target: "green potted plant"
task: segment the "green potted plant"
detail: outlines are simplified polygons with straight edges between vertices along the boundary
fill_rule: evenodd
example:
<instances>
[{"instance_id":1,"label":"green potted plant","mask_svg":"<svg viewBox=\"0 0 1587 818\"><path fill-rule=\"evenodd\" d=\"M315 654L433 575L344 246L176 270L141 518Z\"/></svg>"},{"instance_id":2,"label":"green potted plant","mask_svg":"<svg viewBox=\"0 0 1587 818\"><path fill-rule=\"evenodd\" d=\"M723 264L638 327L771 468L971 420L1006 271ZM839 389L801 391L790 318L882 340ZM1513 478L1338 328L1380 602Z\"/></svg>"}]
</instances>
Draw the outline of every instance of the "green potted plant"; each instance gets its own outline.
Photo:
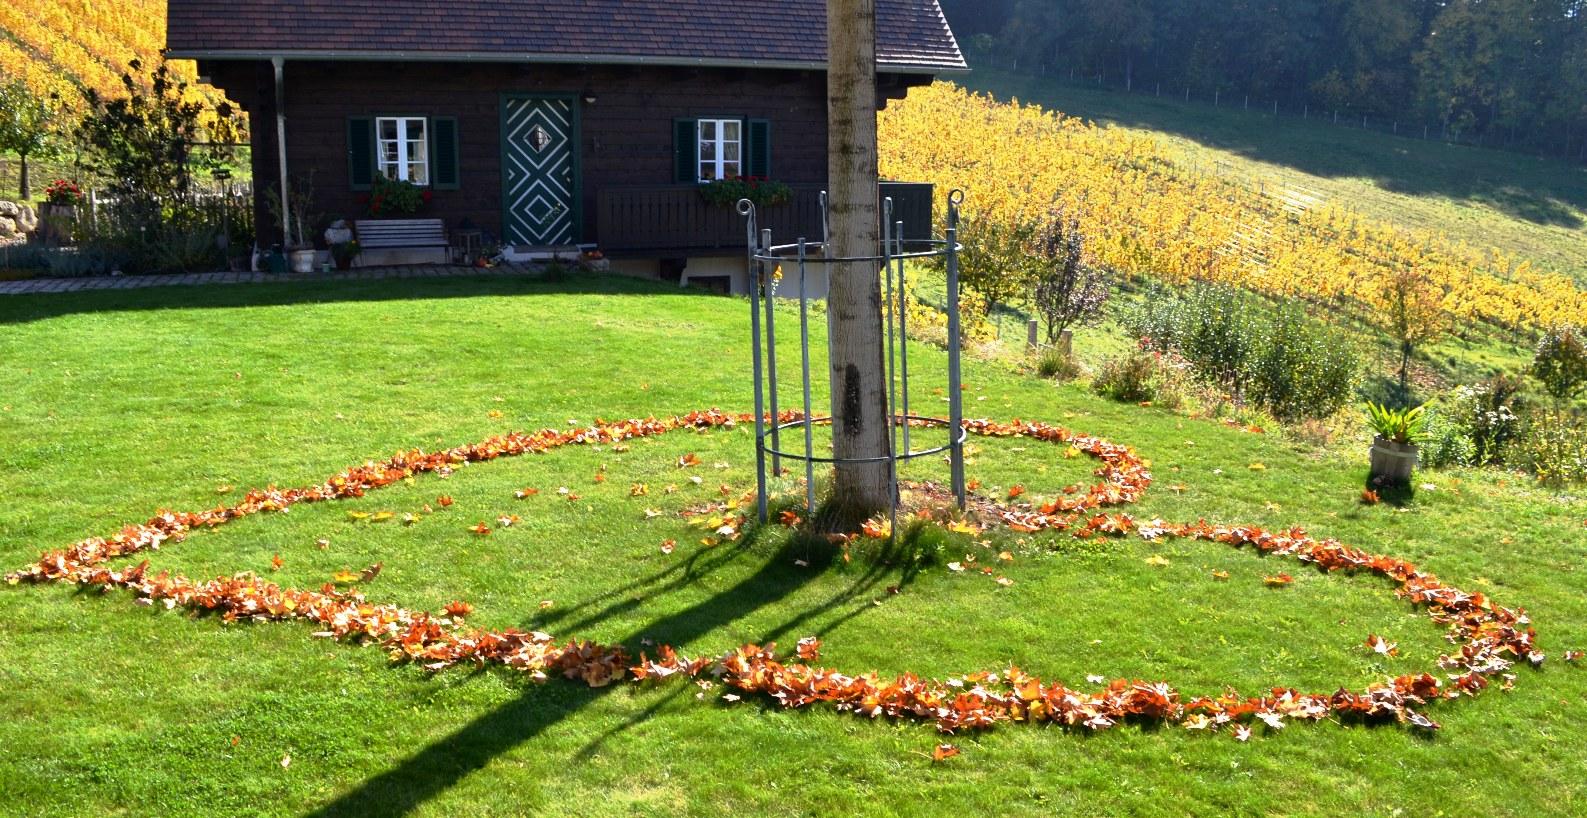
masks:
<instances>
[{"instance_id":1,"label":"green potted plant","mask_svg":"<svg viewBox=\"0 0 1587 818\"><path fill-rule=\"evenodd\" d=\"M1366 408L1368 424L1376 435L1370 451L1370 480L1376 485L1409 485L1419 456L1418 444L1426 435L1425 405L1404 409L1391 409L1381 404L1368 403Z\"/></svg>"},{"instance_id":2,"label":"green potted plant","mask_svg":"<svg viewBox=\"0 0 1587 818\"><path fill-rule=\"evenodd\" d=\"M310 234L323 220L323 215L310 212L315 200L311 174L300 181L288 185L286 198L290 211L290 224L283 217L281 210L281 194L273 189L266 198L268 208L278 229L282 230L286 245L284 249L293 273L312 273L317 253Z\"/></svg>"},{"instance_id":3,"label":"green potted plant","mask_svg":"<svg viewBox=\"0 0 1587 818\"><path fill-rule=\"evenodd\" d=\"M345 271L351 269L352 264L361 251L361 247L358 241L355 239L331 244L330 251L337 269Z\"/></svg>"},{"instance_id":4,"label":"green potted plant","mask_svg":"<svg viewBox=\"0 0 1587 818\"><path fill-rule=\"evenodd\" d=\"M702 184L699 189L702 196L708 204L718 207L733 207L740 199L747 199L760 208L784 204L792 199L792 189L785 183L759 177L731 177Z\"/></svg>"},{"instance_id":5,"label":"green potted plant","mask_svg":"<svg viewBox=\"0 0 1587 818\"><path fill-rule=\"evenodd\" d=\"M393 179L377 172L366 201L370 215L377 217L399 217L414 214L431 201L433 194L430 189L421 187L409 181Z\"/></svg>"}]
</instances>

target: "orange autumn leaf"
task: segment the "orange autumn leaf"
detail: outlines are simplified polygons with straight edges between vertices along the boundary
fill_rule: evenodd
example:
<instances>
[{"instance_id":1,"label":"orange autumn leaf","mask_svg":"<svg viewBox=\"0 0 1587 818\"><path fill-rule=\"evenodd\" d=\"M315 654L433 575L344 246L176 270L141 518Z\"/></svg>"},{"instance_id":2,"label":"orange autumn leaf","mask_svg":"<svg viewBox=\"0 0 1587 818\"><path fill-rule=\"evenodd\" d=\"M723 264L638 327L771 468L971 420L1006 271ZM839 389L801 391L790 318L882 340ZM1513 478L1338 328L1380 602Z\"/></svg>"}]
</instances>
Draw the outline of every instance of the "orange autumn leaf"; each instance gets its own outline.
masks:
<instances>
[{"instance_id":1,"label":"orange autumn leaf","mask_svg":"<svg viewBox=\"0 0 1587 818\"><path fill-rule=\"evenodd\" d=\"M437 504L443 507L450 507L454 502L452 497L448 495L442 495L437 498Z\"/></svg>"},{"instance_id":2,"label":"orange autumn leaf","mask_svg":"<svg viewBox=\"0 0 1587 818\"><path fill-rule=\"evenodd\" d=\"M630 485L629 496L634 497L647 496L649 493L649 489L646 484L637 482Z\"/></svg>"},{"instance_id":3,"label":"orange autumn leaf","mask_svg":"<svg viewBox=\"0 0 1587 818\"><path fill-rule=\"evenodd\" d=\"M676 543L676 539L666 539L661 544L660 549L663 554L671 554L675 549Z\"/></svg>"},{"instance_id":4,"label":"orange autumn leaf","mask_svg":"<svg viewBox=\"0 0 1587 818\"><path fill-rule=\"evenodd\" d=\"M1389 657L1397 656L1400 653L1396 643L1390 643L1375 634L1370 634L1366 641L1366 646L1377 654Z\"/></svg>"},{"instance_id":5,"label":"orange autumn leaf","mask_svg":"<svg viewBox=\"0 0 1587 818\"><path fill-rule=\"evenodd\" d=\"M1011 500L1015 499L1024 494L1026 490L1024 486L1020 484L1016 484L1009 488L1007 496Z\"/></svg>"},{"instance_id":6,"label":"orange autumn leaf","mask_svg":"<svg viewBox=\"0 0 1587 818\"><path fill-rule=\"evenodd\" d=\"M477 535L483 536L491 534L491 528L483 521L481 521L468 529L470 531Z\"/></svg>"},{"instance_id":7,"label":"orange autumn leaf","mask_svg":"<svg viewBox=\"0 0 1587 818\"><path fill-rule=\"evenodd\" d=\"M462 601L452 601L446 605L443 611L449 616L456 618L465 618L473 613L475 609L473 605Z\"/></svg>"},{"instance_id":8,"label":"orange autumn leaf","mask_svg":"<svg viewBox=\"0 0 1587 818\"><path fill-rule=\"evenodd\" d=\"M539 488L527 487L514 492L517 499L526 499L530 497L537 496L540 492Z\"/></svg>"},{"instance_id":9,"label":"orange autumn leaf","mask_svg":"<svg viewBox=\"0 0 1587 818\"><path fill-rule=\"evenodd\" d=\"M278 552L271 559L272 570L279 571L283 565L283 561Z\"/></svg>"},{"instance_id":10,"label":"orange autumn leaf","mask_svg":"<svg viewBox=\"0 0 1587 818\"><path fill-rule=\"evenodd\" d=\"M604 483L607 479L605 474L601 472L597 472L594 477L594 482L599 483Z\"/></svg>"},{"instance_id":11,"label":"orange autumn leaf","mask_svg":"<svg viewBox=\"0 0 1587 818\"><path fill-rule=\"evenodd\" d=\"M814 637L806 637L799 640L796 647L796 653L800 659L810 663L819 660L820 656L821 639Z\"/></svg>"},{"instance_id":12,"label":"orange autumn leaf","mask_svg":"<svg viewBox=\"0 0 1587 818\"><path fill-rule=\"evenodd\" d=\"M361 574L345 568L340 571L334 573L332 576L333 581L339 584L346 584L358 582L361 578Z\"/></svg>"},{"instance_id":13,"label":"orange autumn leaf","mask_svg":"<svg viewBox=\"0 0 1587 818\"><path fill-rule=\"evenodd\" d=\"M383 569L383 562L376 562L364 569L359 576L360 581L367 582L371 581L377 577Z\"/></svg>"},{"instance_id":14,"label":"orange autumn leaf","mask_svg":"<svg viewBox=\"0 0 1587 818\"><path fill-rule=\"evenodd\" d=\"M503 515L497 518L497 523L501 528L508 528L522 521L518 515Z\"/></svg>"},{"instance_id":15,"label":"orange autumn leaf","mask_svg":"<svg viewBox=\"0 0 1587 818\"><path fill-rule=\"evenodd\" d=\"M779 523L785 527L794 528L801 524L802 519L794 510L785 510L779 513L778 519Z\"/></svg>"},{"instance_id":16,"label":"orange autumn leaf","mask_svg":"<svg viewBox=\"0 0 1587 818\"><path fill-rule=\"evenodd\" d=\"M939 763L945 761L959 755L961 751L955 745L943 743L936 746L932 754L932 761Z\"/></svg>"},{"instance_id":17,"label":"orange autumn leaf","mask_svg":"<svg viewBox=\"0 0 1587 818\"><path fill-rule=\"evenodd\" d=\"M865 521L862 525L862 533L867 537L878 539L885 539L891 536L891 526L889 522L885 520L879 520L873 518Z\"/></svg>"},{"instance_id":18,"label":"orange autumn leaf","mask_svg":"<svg viewBox=\"0 0 1587 818\"><path fill-rule=\"evenodd\" d=\"M1377 505L1381 500L1379 493L1370 489L1365 489L1361 492L1360 499L1363 505Z\"/></svg>"},{"instance_id":19,"label":"orange autumn leaf","mask_svg":"<svg viewBox=\"0 0 1587 818\"><path fill-rule=\"evenodd\" d=\"M697 455L691 452L680 457L677 462L678 468L687 468L697 466L701 462Z\"/></svg>"},{"instance_id":20,"label":"orange autumn leaf","mask_svg":"<svg viewBox=\"0 0 1587 818\"><path fill-rule=\"evenodd\" d=\"M1275 576L1268 576L1264 577L1264 583L1270 587L1280 587L1287 586L1293 583L1294 579L1289 573L1282 573Z\"/></svg>"}]
</instances>

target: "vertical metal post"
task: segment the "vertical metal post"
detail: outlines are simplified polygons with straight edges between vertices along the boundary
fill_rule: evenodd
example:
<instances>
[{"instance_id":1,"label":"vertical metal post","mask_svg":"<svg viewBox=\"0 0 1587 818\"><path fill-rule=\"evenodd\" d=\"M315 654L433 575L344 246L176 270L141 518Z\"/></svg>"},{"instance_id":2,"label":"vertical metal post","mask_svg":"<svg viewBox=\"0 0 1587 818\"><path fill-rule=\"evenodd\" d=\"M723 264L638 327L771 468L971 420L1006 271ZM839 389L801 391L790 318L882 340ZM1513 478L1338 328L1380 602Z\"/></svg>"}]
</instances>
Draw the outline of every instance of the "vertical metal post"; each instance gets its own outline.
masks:
<instances>
[{"instance_id":1,"label":"vertical metal post","mask_svg":"<svg viewBox=\"0 0 1587 818\"><path fill-rule=\"evenodd\" d=\"M807 282L807 241L802 237L798 243L799 289L800 306L802 371L806 481L807 516L813 517L815 510L813 427L811 412L811 390Z\"/></svg>"},{"instance_id":2,"label":"vertical metal post","mask_svg":"<svg viewBox=\"0 0 1587 818\"><path fill-rule=\"evenodd\" d=\"M885 283L885 296L887 360L888 404L886 415L893 458L889 463L890 491L890 536L896 536L898 500L899 496L898 453L898 425L894 417L898 407L896 371L897 367L896 348L894 336L894 314L895 302L892 283L893 237L891 218L893 207L892 197L886 197L882 204L883 215L882 222L881 273Z\"/></svg>"},{"instance_id":3,"label":"vertical metal post","mask_svg":"<svg viewBox=\"0 0 1587 818\"><path fill-rule=\"evenodd\" d=\"M908 358L907 312L908 294L906 284L905 259L902 258L906 248L904 237L904 222L900 220L896 222L894 235L898 248L896 263L897 267L899 302L899 328L901 391L902 395L901 412L904 418L903 435L903 452L907 454L911 449L908 419L910 415L910 402Z\"/></svg>"},{"instance_id":4,"label":"vertical metal post","mask_svg":"<svg viewBox=\"0 0 1587 818\"><path fill-rule=\"evenodd\" d=\"M963 191L955 190L949 194L946 235L948 319L948 370L951 488L962 510L967 502L964 466L964 455L962 439L963 423L961 380L960 308L959 299L959 262L957 248L959 205L963 200Z\"/></svg>"},{"instance_id":5,"label":"vertical metal post","mask_svg":"<svg viewBox=\"0 0 1587 818\"><path fill-rule=\"evenodd\" d=\"M741 199L738 204L738 211L746 217L747 250L746 269L749 284L752 345L752 374L754 381L753 403L757 477L757 509L759 522L768 522L768 509L766 459L764 444L765 420L763 412L764 392L759 294L764 267L756 258L758 254L756 212L753 203L746 199Z\"/></svg>"},{"instance_id":6,"label":"vertical metal post","mask_svg":"<svg viewBox=\"0 0 1587 818\"><path fill-rule=\"evenodd\" d=\"M769 384L769 408L771 419L770 435L772 444L771 472L773 477L780 476L782 470L780 464L780 430L781 419L779 411L778 396L777 352L775 330L775 312L774 308L776 283L774 279L775 272L780 269L780 262L778 267L764 278L767 357L767 373ZM762 229L760 236L760 246L768 252L772 246L772 234L770 229Z\"/></svg>"},{"instance_id":7,"label":"vertical metal post","mask_svg":"<svg viewBox=\"0 0 1587 818\"><path fill-rule=\"evenodd\" d=\"M292 223L289 194L289 177L287 161L284 72L284 59L276 56L272 61L274 77L274 92L279 172L280 195L283 235L283 252L290 250L293 244Z\"/></svg>"},{"instance_id":8,"label":"vertical metal post","mask_svg":"<svg viewBox=\"0 0 1587 818\"><path fill-rule=\"evenodd\" d=\"M822 190L819 197L822 223L822 237L820 245L823 259L828 259L822 266L826 279L829 300L832 285L833 265L830 260L831 256L829 196L828 191ZM831 385L831 379L829 376L829 421L835 426L838 413L838 390ZM834 313L829 309L827 313L828 347L830 358L831 340L835 334L833 330Z\"/></svg>"}]
</instances>

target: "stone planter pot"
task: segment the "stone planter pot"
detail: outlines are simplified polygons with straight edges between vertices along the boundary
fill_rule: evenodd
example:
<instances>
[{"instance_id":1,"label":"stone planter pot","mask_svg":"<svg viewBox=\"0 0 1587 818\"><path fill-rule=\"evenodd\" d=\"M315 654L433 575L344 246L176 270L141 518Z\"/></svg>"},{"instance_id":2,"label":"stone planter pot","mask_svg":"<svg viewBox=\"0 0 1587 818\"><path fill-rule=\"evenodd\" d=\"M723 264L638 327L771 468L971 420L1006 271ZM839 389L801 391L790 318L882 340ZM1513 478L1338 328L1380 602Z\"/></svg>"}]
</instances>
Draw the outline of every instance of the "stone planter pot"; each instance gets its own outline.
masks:
<instances>
[{"instance_id":1,"label":"stone planter pot","mask_svg":"<svg viewBox=\"0 0 1587 818\"><path fill-rule=\"evenodd\" d=\"M314 272L317 255L317 251L311 248L293 250L288 253L292 272L302 274Z\"/></svg>"},{"instance_id":2,"label":"stone planter pot","mask_svg":"<svg viewBox=\"0 0 1587 818\"><path fill-rule=\"evenodd\" d=\"M1413 443L1399 443L1378 435L1370 450L1370 479L1375 483L1381 485L1409 485L1419 458L1418 447Z\"/></svg>"}]
</instances>

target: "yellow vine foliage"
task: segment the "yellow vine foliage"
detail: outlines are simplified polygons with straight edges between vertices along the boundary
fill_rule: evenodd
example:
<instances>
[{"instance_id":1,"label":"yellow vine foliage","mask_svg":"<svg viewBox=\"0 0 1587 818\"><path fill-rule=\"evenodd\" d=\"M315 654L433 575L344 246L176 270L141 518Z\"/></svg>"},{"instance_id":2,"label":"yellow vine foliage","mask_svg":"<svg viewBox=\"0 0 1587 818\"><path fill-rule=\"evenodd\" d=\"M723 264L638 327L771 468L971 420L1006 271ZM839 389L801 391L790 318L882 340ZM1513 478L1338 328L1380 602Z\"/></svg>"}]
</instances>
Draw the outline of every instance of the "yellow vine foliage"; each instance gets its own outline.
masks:
<instances>
[{"instance_id":1,"label":"yellow vine foliage","mask_svg":"<svg viewBox=\"0 0 1587 818\"><path fill-rule=\"evenodd\" d=\"M967 193L964 216L1010 222L1039 218L1058 207L1079 219L1092 259L1127 274L1178 282L1197 280L1229 283L1271 294L1370 307L1379 303L1397 272L1414 267L1442 290L1442 307L1451 318L1488 322L1511 328L1535 328L1560 323L1587 323L1587 296L1569 277L1536 271L1526 262L1491 249L1474 248L1434 233L1413 231L1320 202L1298 207L1279 190L1258 190L1219 175L1199 172L1191 161L1148 135L1095 125L1032 105L1001 102L940 81L888 106L880 115L880 166L883 177L935 183L941 189L961 188Z\"/></svg>"},{"instance_id":2,"label":"yellow vine foliage","mask_svg":"<svg viewBox=\"0 0 1587 818\"><path fill-rule=\"evenodd\" d=\"M121 79L131 60L137 59L150 68L158 62L165 40L166 0L10 0L0 6L0 78L21 77L39 94L56 93L70 108L80 109L81 95L76 88L88 88L114 98L125 94ZM196 85L196 68L191 61L172 61L172 74L193 84L188 91L195 99L219 100L222 96L216 89Z\"/></svg>"}]
</instances>

